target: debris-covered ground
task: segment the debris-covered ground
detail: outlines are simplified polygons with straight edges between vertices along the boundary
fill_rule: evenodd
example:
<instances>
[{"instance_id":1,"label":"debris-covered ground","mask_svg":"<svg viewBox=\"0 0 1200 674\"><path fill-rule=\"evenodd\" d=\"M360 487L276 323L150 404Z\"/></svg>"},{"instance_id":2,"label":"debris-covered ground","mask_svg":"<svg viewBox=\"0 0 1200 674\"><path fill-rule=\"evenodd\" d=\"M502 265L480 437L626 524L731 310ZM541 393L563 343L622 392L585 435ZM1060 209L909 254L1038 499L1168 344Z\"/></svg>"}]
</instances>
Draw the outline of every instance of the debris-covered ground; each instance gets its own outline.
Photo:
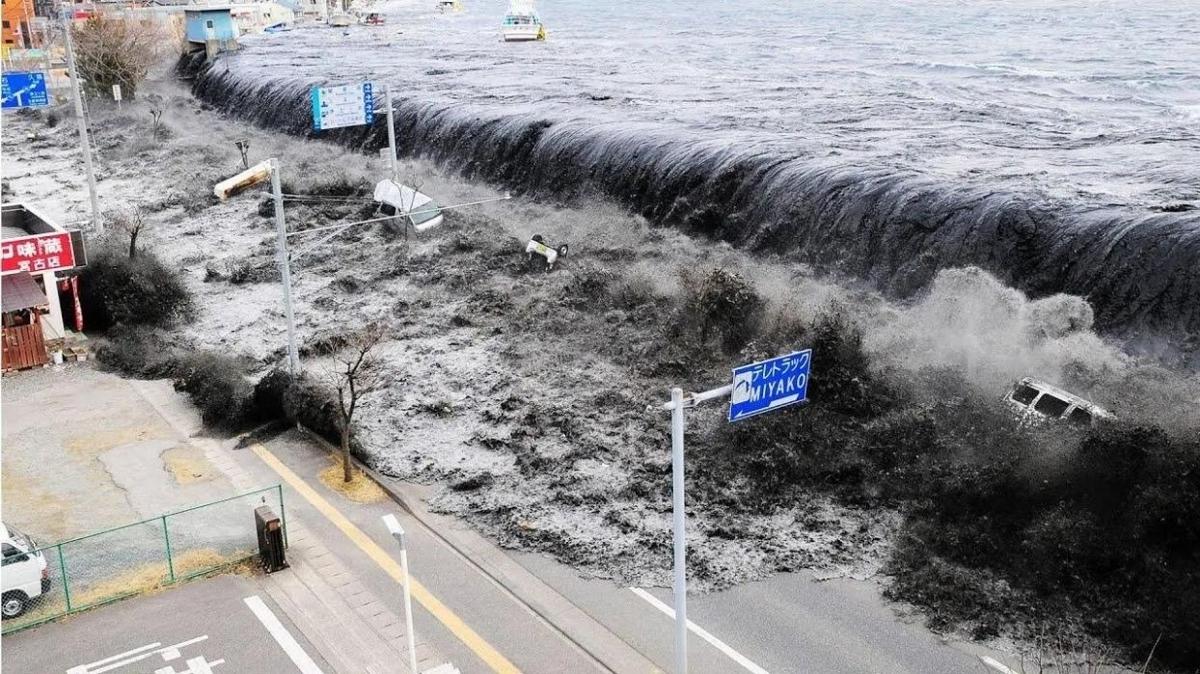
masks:
<instances>
[{"instance_id":1,"label":"debris-covered ground","mask_svg":"<svg viewBox=\"0 0 1200 674\"><path fill-rule=\"evenodd\" d=\"M871 456L873 442L899 437L917 447L925 419L944 420L956 400L965 423L946 432L976 452L990 419L974 422L978 401L999 401L1011 381L1028 374L1060 383L1134 421L1159 423L1179 437L1195 431L1200 389L1195 377L1126 357L1091 331L1091 310L1081 299L1059 295L1033 301L974 268L942 272L921 299L905 306L890 304L856 283L816 278L799 264L760 258L661 228L601 203L544 204L517 199L450 211L443 227L406 237L380 224L362 225L318 245L326 232L292 238L296 310L305 369L324 376L327 356L344 338L373 320L388 324L391 336L383 347L389 385L365 399L358 421L359 440L377 468L390 475L444 485L435 506L465 517L506 545L545 551L587 572L629 584L666 584L670 566L669 438L667 414L655 408L674 385L698 391L726 383L732 364L822 342L812 378L821 402L729 430L720 404L694 410L689 416L689 567L697 587L714 588L784 570L811 567L833 574L872 575L886 562L906 505L887 480L862 479L865 464L838 463L835 442L846 442L846 454ZM274 266L274 219L262 189L217 204L210 187L241 168L234 140L250 140L250 162L278 156L283 168L289 229L300 230L371 217L371 186L386 174L386 163L333 146L244 127L205 109L172 85L161 84L169 108L158 140L143 105L128 102L123 110L93 108L93 126L102 169L101 198L112 222L142 213L145 245L181 269L200 306L195 318L170 333L181 344L249 356L258 376L280 363L286 338L280 290ZM50 127L38 116L10 117L5 129L5 197L61 209L67 221L83 217L86 195L75 160L73 119ZM424 163L404 163L401 174L445 205L499 196L487 186L466 183ZM785 422L789 451L803 455L812 432L813 454L839 466L803 473L792 455L773 458L771 434ZM534 233L571 253L551 272L527 265L524 245ZM895 474L925 458L897 451ZM903 390L904 408L877 392Z\"/></svg>"}]
</instances>

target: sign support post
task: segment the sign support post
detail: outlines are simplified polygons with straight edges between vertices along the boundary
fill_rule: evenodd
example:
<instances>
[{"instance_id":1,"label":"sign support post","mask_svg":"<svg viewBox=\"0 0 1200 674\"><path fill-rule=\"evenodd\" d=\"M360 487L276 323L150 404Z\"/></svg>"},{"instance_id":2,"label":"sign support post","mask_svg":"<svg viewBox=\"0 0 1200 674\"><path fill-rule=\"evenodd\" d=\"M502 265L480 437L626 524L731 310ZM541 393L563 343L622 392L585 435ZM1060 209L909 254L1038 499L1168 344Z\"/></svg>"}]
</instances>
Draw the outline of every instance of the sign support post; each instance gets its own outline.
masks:
<instances>
[{"instance_id":1,"label":"sign support post","mask_svg":"<svg viewBox=\"0 0 1200 674\"><path fill-rule=\"evenodd\" d=\"M277 244L287 323L288 345L288 367L290 376L295 377L299 369L299 360L296 342L293 304L291 291L290 258L287 246L287 236L284 213L279 164L277 159L271 158L269 162L277 233Z\"/></svg>"},{"instance_id":2,"label":"sign support post","mask_svg":"<svg viewBox=\"0 0 1200 674\"><path fill-rule=\"evenodd\" d=\"M673 595L674 599L675 627L674 641L675 655L675 674L687 674L686 566L684 453L685 409L715 398L730 396L729 421L731 422L794 404L807 402L807 388L811 363L811 349L740 367L733 369L733 383L685 397L681 388L671 388L671 401L661 407L671 411L672 439Z\"/></svg>"},{"instance_id":3,"label":"sign support post","mask_svg":"<svg viewBox=\"0 0 1200 674\"><path fill-rule=\"evenodd\" d=\"M76 115L78 120L78 126L88 182L93 226L98 234L103 231L103 224L98 200L95 173L94 169L85 113L83 106L82 97L74 55L71 29L70 10L65 10L62 16L66 55L69 71Z\"/></svg>"},{"instance_id":4,"label":"sign support post","mask_svg":"<svg viewBox=\"0 0 1200 674\"><path fill-rule=\"evenodd\" d=\"M385 84L385 102L387 109L387 124L389 147L390 153L389 157L391 176L393 182L398 182L397 150L394 124L393 105L390 84Z\"/></svg>"},{"instance_id":5,"label":"sign support post","mask_svg":"<svg viewBox=\"0 0 1200 674\"><path fill-rule=\"evenodd\" d=\"M672 493L674 568L673 594L676 621L675 644L675 671L679 674L687 673L686 562L685 516L684 503L684 442L685 424L683 404L683 391L679 388L671 388L672 437Z\"/></svg>"}]
</instances>

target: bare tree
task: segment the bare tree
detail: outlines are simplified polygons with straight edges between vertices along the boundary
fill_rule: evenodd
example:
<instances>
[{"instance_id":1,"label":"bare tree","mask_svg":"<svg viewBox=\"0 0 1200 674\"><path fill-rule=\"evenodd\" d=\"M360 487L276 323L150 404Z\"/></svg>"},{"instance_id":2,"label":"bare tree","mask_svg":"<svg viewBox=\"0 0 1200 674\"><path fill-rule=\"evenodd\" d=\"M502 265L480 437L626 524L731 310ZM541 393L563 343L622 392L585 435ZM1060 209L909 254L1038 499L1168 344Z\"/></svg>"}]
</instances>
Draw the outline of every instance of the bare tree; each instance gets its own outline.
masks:
<instances>
[{"instance_id":1,"label":"bare tree","mask_svg":"<svg viewBox=\"0 0 1200 674\"><path fill-rule=\"evenodd\" d=\"M385 334L384 326L379 323L372 323L352 337L340 356L335 358L338 364L334 374L334 386L337 392L339 406L340 440L345 482L351 482L353 478L350 450L351 430L354 416L362 397L378 388L382 381L381 363L374 352Z\"/></svg>"},{"instance_id":2,"label":"bare tree","mask_svg":"<svg viewBox=\"0 0 1200 674\"><path fill-rule=\"evenodd\" d=\"M121 85L123 98L135 98L137 87L144 81L150 68L158 62L167 43L163 28L154 17L128 18L99 14L71 28L75 40L76 66L81 78L81 84L99 96L112 97L112 85Z\"/></svg>"},{"instance_id":3,"label":"bare tree","mask_svg":"<svg viewBox=\"0 0 1200 674\"><path fill-rule=\"evenodd\" d=\"M131 260L137 257L137 239L146 227L141 206L135 202L130 209L114 218L113 228L122 232L129 238L128 249L128 255Z\"/></svg>"},{"instance_id":4,"label":"bare tree","mask_svg":"<svg viewBox=\"0 0 1200 674\"><path fill-rule=\"evenodd\" d=\"M165 102L162 96L155 94L151 94L146 97L149 112L152 118L152 130L153 136L157 141L160 137L161 129L161 118L165 109Z\"/></svg>"}]
</instances>

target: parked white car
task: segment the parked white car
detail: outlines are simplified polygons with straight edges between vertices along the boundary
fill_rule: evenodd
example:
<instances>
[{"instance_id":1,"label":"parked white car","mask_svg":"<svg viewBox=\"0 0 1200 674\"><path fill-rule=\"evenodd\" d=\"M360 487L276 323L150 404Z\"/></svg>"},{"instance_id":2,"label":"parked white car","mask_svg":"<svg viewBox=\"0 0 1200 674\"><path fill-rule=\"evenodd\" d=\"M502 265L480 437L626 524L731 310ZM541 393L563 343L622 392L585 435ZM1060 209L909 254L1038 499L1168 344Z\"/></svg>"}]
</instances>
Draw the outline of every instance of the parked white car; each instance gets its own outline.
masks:
<instances>
[{"instance_id":1,"label":"parked white car","mask_svg":"<svg viewBox=\"0 0 1200 674\"><path fill-rule=\"evenodd\" d=\"M1061 419L1080 426L1089 426L1100 420L1115 418L1113 414L1096 404L1038 379L1026 377L1016 384L1004 399L1026 419Z\"/></svg>"},{"instance_id":2,"label":"parked white car","mask_svg":"<svg viewBox=\"0 0 1200 674\"><path fill-rule=\"evenodd\" d=\"M0 600L0 614L6 619L18 617L26 611L31 602L49 591L50 581L48 574L47 561L34 540L4 523L0 523L0 546L3 555L0 570L0 584L2 584L2 600Z\"/></svg>"}]
</instances>

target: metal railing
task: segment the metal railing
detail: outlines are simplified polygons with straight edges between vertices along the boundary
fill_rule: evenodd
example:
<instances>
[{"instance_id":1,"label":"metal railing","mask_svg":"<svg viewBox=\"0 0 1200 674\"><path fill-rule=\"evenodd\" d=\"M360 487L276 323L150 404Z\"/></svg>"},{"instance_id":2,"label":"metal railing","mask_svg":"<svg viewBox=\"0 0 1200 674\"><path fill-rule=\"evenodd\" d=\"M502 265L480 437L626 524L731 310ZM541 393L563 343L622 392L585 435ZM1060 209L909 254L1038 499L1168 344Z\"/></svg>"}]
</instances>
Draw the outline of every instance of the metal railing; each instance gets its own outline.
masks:
<instances>
[{"instance_id":1,"label":"metal railing","mask_svg":"<svg viewBox=\"0 0 1200 674\"><path fill-rule=\"evenodd\" d=\"M97 606L153 590L214 571L258 555L254 508L264 504L272 507L281 522L286 546L287 530L281 484L187 508L142 521L43 546L28 552L6 556L0 574L3 584L3 635Z\"/></svg>"}]
</instances>

